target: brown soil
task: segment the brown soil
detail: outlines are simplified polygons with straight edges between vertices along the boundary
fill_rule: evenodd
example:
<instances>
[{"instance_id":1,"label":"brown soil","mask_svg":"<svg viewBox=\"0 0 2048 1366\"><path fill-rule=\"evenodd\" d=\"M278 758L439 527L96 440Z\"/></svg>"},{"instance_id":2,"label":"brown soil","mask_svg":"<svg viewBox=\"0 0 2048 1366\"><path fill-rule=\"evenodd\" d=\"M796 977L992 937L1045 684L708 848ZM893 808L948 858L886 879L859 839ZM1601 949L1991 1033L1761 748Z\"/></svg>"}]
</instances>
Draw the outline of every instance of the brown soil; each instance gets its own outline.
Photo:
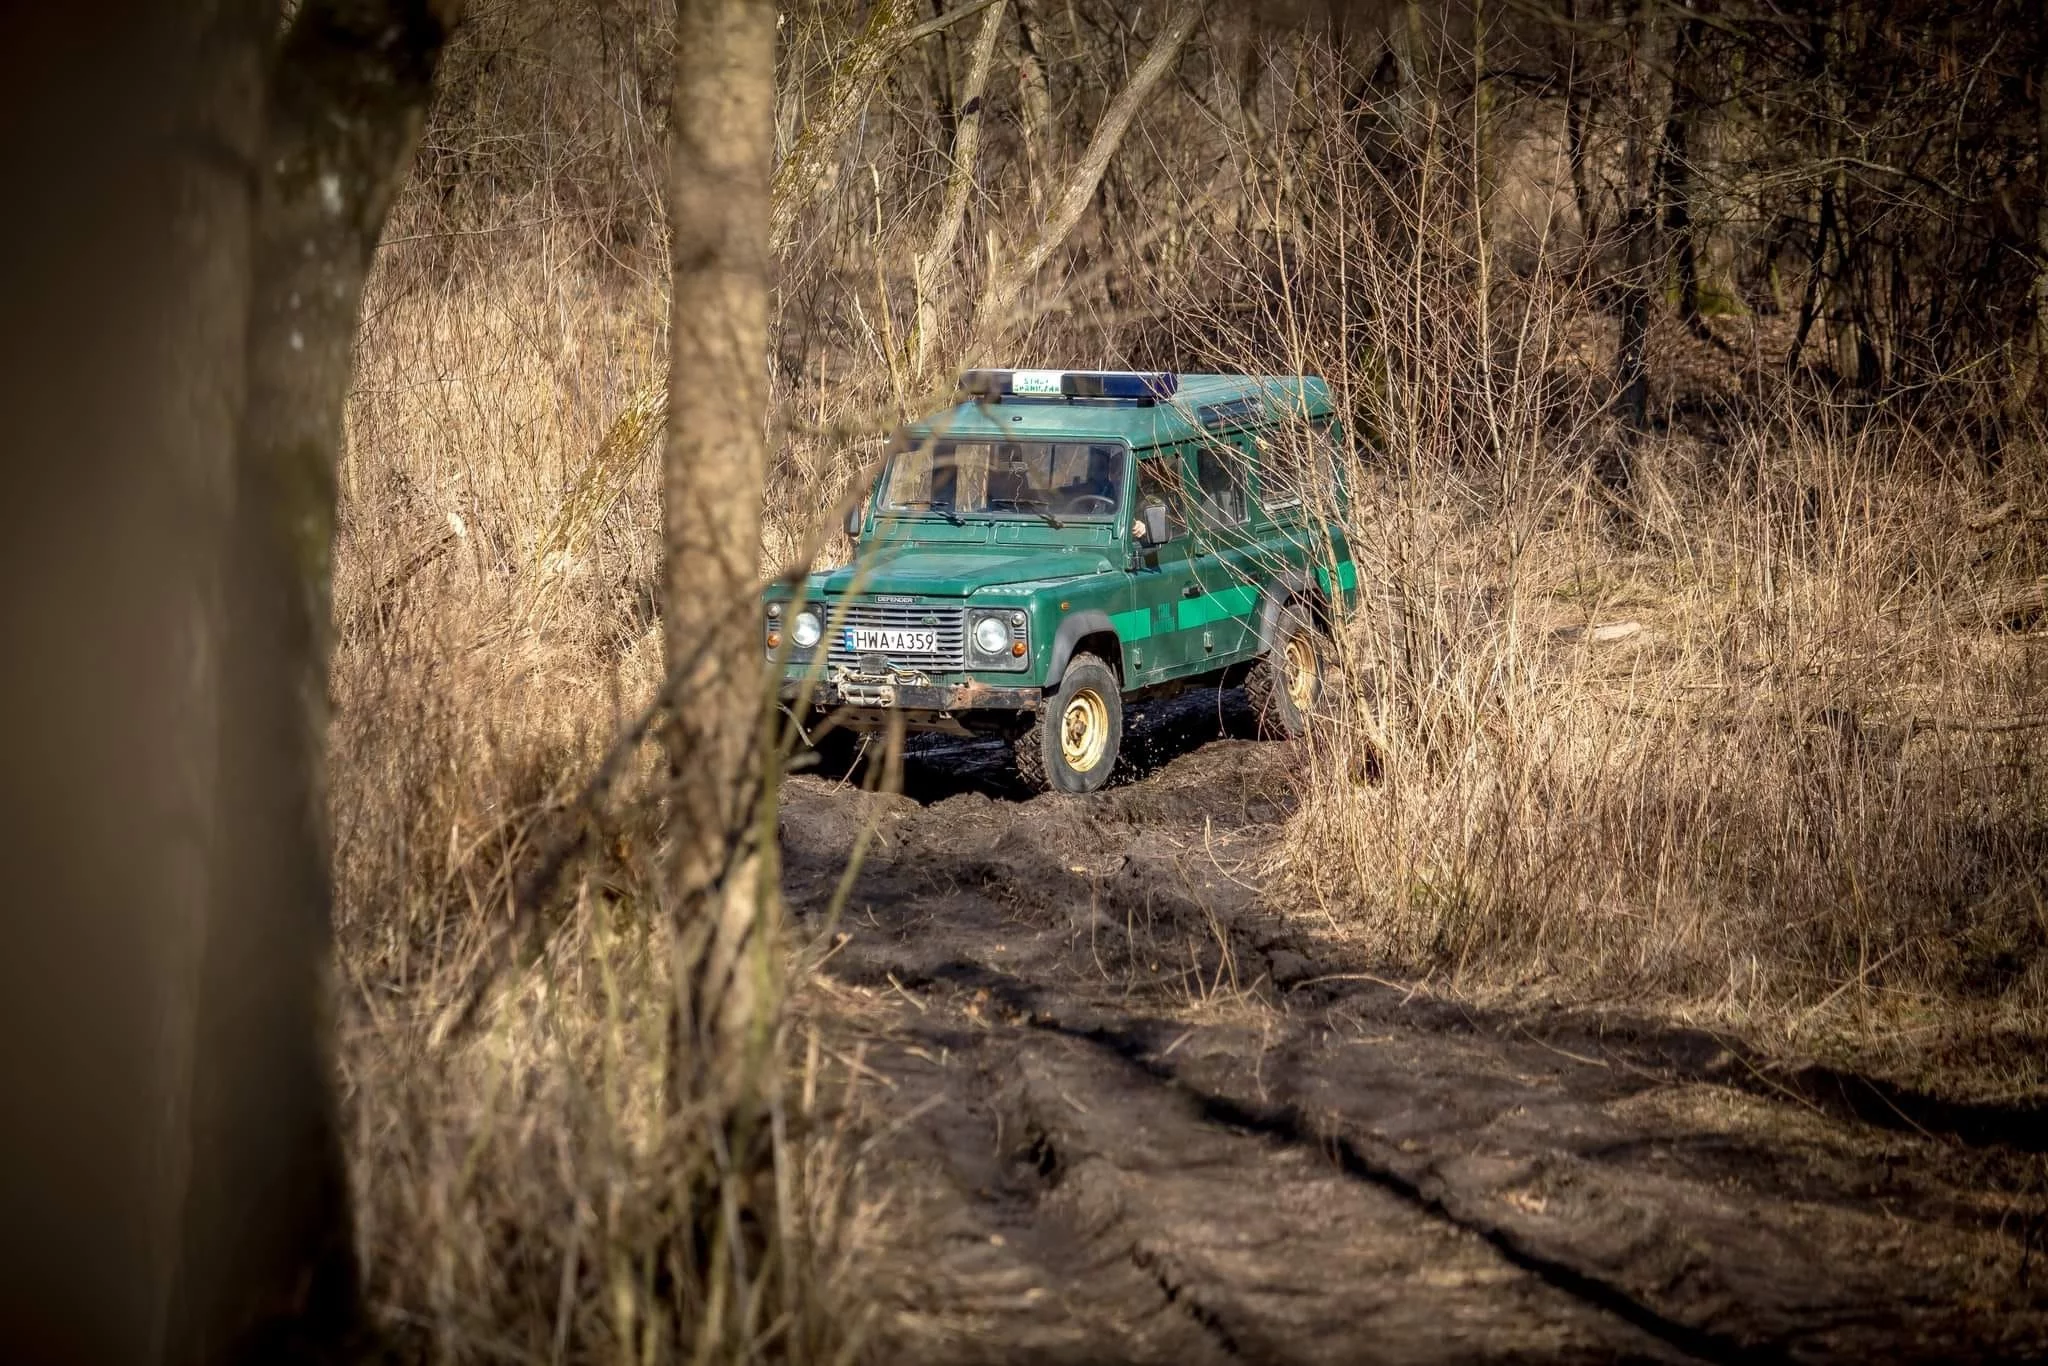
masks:
<instances>
[{"instance_id":1,"label":"brown soil","mask_svg":"<svg viewBox=\"0 0 2048 1366\"><path fill-rule=\"evenodd\" d=\"M1254 871L1291 806L1290 747L1252 741L1240 697L1206 693L1133 717L1133 773L1095 798L1020 798L999 745L928 741L906 762L905 796L878 796L807 777L792 780L783 827L788 889L799 924L817 932L858 829L875 820L874 843L807 1007L831 1056L866 1079L870 1187L890 1200L878 1262L883 1358L932 1362L1817 1361L2037 1359L2048 1355L2043 1159L2048 1123L2041 1108L1955 1105L1845 1072L1769 1059L1736 1042L1648 1019L1471 1009L1395 981L1337 939L1263 904Z\"/></svg>"}]
</instances>

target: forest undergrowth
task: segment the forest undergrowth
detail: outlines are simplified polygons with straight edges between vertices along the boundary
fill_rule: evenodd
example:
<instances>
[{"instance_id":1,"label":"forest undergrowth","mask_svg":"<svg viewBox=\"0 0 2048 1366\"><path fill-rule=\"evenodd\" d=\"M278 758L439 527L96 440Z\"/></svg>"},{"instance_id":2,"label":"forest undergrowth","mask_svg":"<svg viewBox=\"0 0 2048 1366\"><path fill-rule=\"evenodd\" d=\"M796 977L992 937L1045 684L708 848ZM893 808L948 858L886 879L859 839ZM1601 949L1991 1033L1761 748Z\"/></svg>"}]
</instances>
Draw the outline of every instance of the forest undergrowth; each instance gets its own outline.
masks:
<instances>
[{"instance_id":1,"label":"forest undergrowth","mask_svg":"<svg viewBox=\"0 0 2048 1366\"><path fill-rule=\"evenodd\" d=\"M1386 179L1345 121L1253 117L1316 83L1269 79L1208 137L1247 167L1270 129L1300 146L1284 175L1244 178L1231 204L1182 185L1146 234L1077 233L1091 264L1047 275L995 356L972 328L977 269L920 273L921 225L947 174L878 129L793 228L778 309L764 574L847 550L829 529L897 422L948 391L952 361L1326 374L1354 431L1342 517L1358 559L1362 607L1336 634L1342 681L1299 769L1299 802L1263 871L1273 913L1308 919L1375 965L1471 1000L1664 1014L1986 1099L2040 1088L2048 1020L2048 500L2048 433L1933 380L1874 397L1788 364L1789 320L1746 310L1651 327L1655 366L1640 430L1616 414L1609 376L1616 325L1588 248L1560 225L1571 177L1556 166L1481 196L1454 163L1457 106L1423 139L1443 161ZM694 1322L663 1202L702 1141L660 1114L665 963L657 756L643 746L603 802L580 797L602 756L662 684L659 459L667 317L648 113L629 111L597 177L521 168L541 190L451 208L435 155L465 152L463 53L425 166L395 215L367 299L340 483L331 753L344 1083L371 1296L389 1328L442 1358L577 1359L670 1351L663 1325ZM776 1166L792 1217L776 1253L806 1270L754 1309L749 1331L793 1359L827 1359L858 1340L858 1253L882 1197L862 1185L850 1101L825 1087L800 988L786 1046L794 1065ZM473 1020L464 1014L480 971L523 910L537 931ZM1164 118L1140 126L1164 184L1189 167ZM793 84L831 76L808 29L789 42ZM578 843L546 896L521 898L528 878L569 837ZM1103 204L1143 198L1112 175ZM1518 144L1558 160L1554 134Z\"/></svg>"},{"instance_id":2,"label":"forest undergrowth","mask_svg":"<svg viewBox=\"0 0 2048 1366\"><path fill-rule=\"evenodd\" d=\"M1300 803L1266 866L1271 904L1442 993L1499 1003L1656 1012L1985 1098L2037 1089L2048 980L2043 757L2044 528L2039 447L2018 443L1994 466L1907 421L1815 403L1675 423L1635 444L1626 487L1603 480L1590 453L1612 433L1508 402L1491 456L1477 461L1399 427L1430 421L1426 392L1405 409L1363 409L1347 525L1367 591L1338 640L1345 680L1299 774ZM653 1323L665 1174L689 1159L659 1117L662 981L656 759L641 753L545 911L543 945L460 1048L441 1046L525 875L559 834L600 755L660 684L657 479L646 395L657 388L661 299L538 268L499 272L486 285L387 298L365 335L343 486L333 769L345 1016L342 1047L364 1228L381 1302L458 1356L517 1324L564 1345L633 1341ZM836 1270L805 1304L762 1308L828 1340L872 1203L846 1158L849 1107L820 1100L804 1080L782 1163L815 1216L790 1232L791 1254ZM887 398L871 380L789 390L770 546L786 558L828 525Z\"/></svg>"}]
</instances>

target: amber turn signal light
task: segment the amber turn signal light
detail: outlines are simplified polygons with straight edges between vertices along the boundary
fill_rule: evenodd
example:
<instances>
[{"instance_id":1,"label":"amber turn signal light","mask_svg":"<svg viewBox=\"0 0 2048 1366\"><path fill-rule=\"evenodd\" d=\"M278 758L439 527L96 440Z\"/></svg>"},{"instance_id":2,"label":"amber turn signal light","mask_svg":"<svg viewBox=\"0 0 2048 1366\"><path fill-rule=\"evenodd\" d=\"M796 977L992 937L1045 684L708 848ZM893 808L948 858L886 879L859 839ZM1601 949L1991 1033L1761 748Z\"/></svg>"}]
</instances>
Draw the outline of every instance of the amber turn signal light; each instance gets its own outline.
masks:
<instances>
[{"instance_id":1,"label":"amber turn signal light","mask_svg":"<svg viewBox=\"0 0 2048 1366\"><path fill-rule=\"evenodd\" d=\"M780 633L770 632L767 638L767 643L770 649L778 648L781 642Z\"/></svg>"},{"instance_id":2,"label":"amber turn signal light","mask_svg":"<svg viewBox=\"0 0 2048 1366\"><path fill-rule=\"evenodd\" d=\"M1026 647L1024 641L1014 641L1009 649L1013 657L1022 658L1026 652Z\"/></svg>"}]
</instances>

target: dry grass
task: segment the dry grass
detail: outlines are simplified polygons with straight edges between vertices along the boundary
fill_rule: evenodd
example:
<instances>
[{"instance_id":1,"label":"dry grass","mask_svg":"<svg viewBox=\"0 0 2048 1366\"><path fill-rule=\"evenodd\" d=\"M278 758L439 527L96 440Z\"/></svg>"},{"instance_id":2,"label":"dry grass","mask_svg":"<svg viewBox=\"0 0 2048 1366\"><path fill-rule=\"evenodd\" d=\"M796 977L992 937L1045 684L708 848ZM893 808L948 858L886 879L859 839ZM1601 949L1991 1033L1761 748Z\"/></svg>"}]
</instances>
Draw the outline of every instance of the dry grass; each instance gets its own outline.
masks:
<instances>
[{"instance_id":1,"label":"dry grass","mask_svg":"<svg viewBox=\"0 0 2048 1366\"><path fill-rule=\"evenodd\" d=\"M1940 437L1878 414L1840 427L1827 418L1650 438L1637 451L1629 489L1607 490L1573 450L1536 442L1511 477L1427 458L1398 471L1368 458L1352 523L1367 607L1345 638L1342 721L1321 744L1287 848L1286 875L1299 899L1377 955L1471 992L1661 1007L1746 1031L1778 1046L1835 1053L1982 1091L2042 1084L2036 1041L2048 1020L2048 791L2042 634L1993 608L2011 583L2030 583L2042 548L2033 525L2007 517L1979 531L1986 512L2035 485L2039 451L2011 457L1996 476L1954 459Z\"/></svg>"},{"instance_id":2,"label":"dry grass","mask_svg":"<svg viewBox=\"0 0 2048 1366\"><path fill-rule=\"evenodd\" d=\"M661 297L544 264L537 252L475 283L409 280L403 255L385 261L369 311L351 412L337 578L332 771L343 995L342 1072L354 1126L352 1157L373 1308L415 1356L452 1361L668 1360L693 1354L692 1334L718 1344L717 1359L831 1360L859 1343L850 1276L858 1223L841 1097L819 1098L815 1058L797 1058L776 1141L781 1228L744 1324L710 1321L705 1250L677 1246L678 1200L708 1162L710 1125L661 1119L668 938L658 875L661 772L652 752L638 756L598 832L541 910L542 953L504 979L470 1032L449 1036L491 941L512 919L517 885L563 828L570 802L616 730L653 695L662 671L657 604Z\"/></svg>"},{"instance_id":3,"label":"dry grass","mask_svg":"<svg viewBox=\"0 0 2048 1366\"><path fill-rule=\"evenodd\" d=\"M1656 1008L1982 1093L2040 1087L2048 1003L2048 674L2038 588L2047 551L2037 493L2048 455L2039 430L1987 457L1975 413L1954 401L1844 399L1787 378L1783 320L1722 324L1735 344L1717 350L1668 322L1653 336L1656 430L1631 439L1607 413L1613 335L1572 243L1515 211L1527 184L1476 198L1444 128L1434 156L1391 174L1337 124L1307 139L1305 176L1345 188L1291 204L1292 231L1266 238L1218 233L1175 307L1178 334L1200 338L1222 368L1324 373L1361 433L1344 520L1359 563L1364 609L1340 636L1344 695L1316 753L1277 870L1294 901L1379 958L1468 993Z\"/></svg>"},{"instance_id":4,"label":"dry grass","mask_svg":"<svg viewBox=\"0 0 2048 1366\"><path fill-rule=\"evenodd\" d=\"M2013 447L1995 471L1965 451L1946 418L1834 409L1779 384L1776 364L1658 343L1659 408L1706 391L1718 407L1643 442L1625 492L1596 477L1619 445L1599 412L1611 340L1549 218L1487 228L1458 172L1455 127L1417 134L1443 158L1389 182L1351 123L1294 96L1342 78L1304 68L1246 106L1293 159L1261 179L1277 151L1195 118L1148 120L1105 194L1123 222L1079 233L1080 268L1045 279L1016 361L1322 372L1379 436L1348 513L1368 608L1344 635L1345 704L1317 745L1277 865L1280 898L1391 961L1466 992L1659 1005L1796 1047L1838 1050L1988 1088L2043 1084L2036 1041L2048 1025L2048 810L2043 773L2042 691L2043 451ZM421 1355L453 1360L669 1359L668 1331L703 1329L690 1265L675 1262L670 1198L705 1155L699 1131L657 1122L666 967L657 886L659 776L647 755L542 914L544 953L501 985L472 1036L443 1039L488 939L513 916L514 889L611 736L660 682L658 478L648 437L659 428L665 291L618 261L653 260L650 116L632 106L616 153L555 68L520 88L561 119L580 200L464 204L487 224L563 223L449 238L417 192L401 209L368 299L341 488L332 780L351 1154L375 1308ZM942 163L923 121L875 115L863 171L835 183L784 266L767 547L772 567L803 556L903 408L912 269ZM835 1110L798 1060L779 1148L786 1272L737 1335L764 1353L817 1360L848 1345L865 1209ZM978 265L963 260L938 353L957 355ZM1492 195L1495 205L1557 201L1556 166ZM811 28L791 41L793 80L831 67ZM973 241L1024 198L1008 184L967 225ZM664 57L637 36L631 60L659 74ZM1585 628L1626 621L1639 630L1598 641ZM649 240L613 250L621 221Z\"/></svg>"}]
</instances>

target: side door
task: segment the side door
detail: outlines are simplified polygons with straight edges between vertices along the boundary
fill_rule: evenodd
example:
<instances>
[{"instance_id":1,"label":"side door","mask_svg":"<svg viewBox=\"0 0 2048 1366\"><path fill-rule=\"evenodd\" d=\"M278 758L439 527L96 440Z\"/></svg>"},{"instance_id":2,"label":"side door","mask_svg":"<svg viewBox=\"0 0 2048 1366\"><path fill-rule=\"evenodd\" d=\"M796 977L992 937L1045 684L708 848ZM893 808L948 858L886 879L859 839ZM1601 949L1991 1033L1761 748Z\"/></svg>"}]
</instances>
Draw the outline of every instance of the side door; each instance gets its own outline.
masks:
<instances>
[{"instance_id":1,"label":"side door","mask_svg":"<svg viewBox=\"0 0 2048 1366\"><path fill-rule=\"evenodd\" d=\"M1259 552L1259 566L1265 586L1302 583L1309 566L1320 559L1317 520L1312 508L1329 500L1318 497L1309 468L1307 428L1298 423L1262 428L1253 435L1255 509L1252 521Z\"/></svg>"},{"instance_id":2,"label":"side door","mask_svg":"<svg viewBox=\"0 0 2048 1366\"><path fill-rule=\"evenodd\" d=\"M1250 523L1252 505L1249 462L1244 447L1249 438L1234 434L1206 434L1193 443L1188 466L1194 505L1192 584L1185 594L1178 611L1178 624L1187 638L1184 647L1190 672L1231 663L1257 650L1256 616L1262 579L1258 544Z\"/></svg>"},{"instance_id":3,"label":"side door","mask_svg":"<svg viewBox=\"0 0 2048 1366\"><path fill-rule=\"evenodd\" d=\"M1188 517L1188 499L1181 453L1176 447L1137 452L1134 516L1153 503L1166 507L1169 539L1162 546L1141 548L1132 576L1129 608L1115 619L1124 648L1129 681L1145 684L1177 675L1186 661L1185 639L1177 621L1184 588L1191 583L1192 539Z\"/></svg>"}]
</instances>

